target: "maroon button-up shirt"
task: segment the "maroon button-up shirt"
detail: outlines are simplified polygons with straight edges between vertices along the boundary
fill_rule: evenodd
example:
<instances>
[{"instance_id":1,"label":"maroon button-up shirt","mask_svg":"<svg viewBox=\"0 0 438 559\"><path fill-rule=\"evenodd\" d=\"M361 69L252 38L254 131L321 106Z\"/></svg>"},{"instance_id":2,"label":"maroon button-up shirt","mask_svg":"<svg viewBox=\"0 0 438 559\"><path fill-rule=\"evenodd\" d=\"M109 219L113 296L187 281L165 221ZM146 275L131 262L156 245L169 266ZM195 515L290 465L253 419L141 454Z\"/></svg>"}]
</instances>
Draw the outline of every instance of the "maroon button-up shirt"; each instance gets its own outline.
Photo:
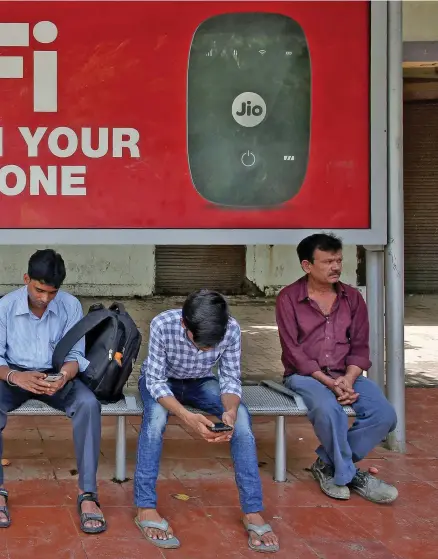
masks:
<instances>
[{"instance_id":1,"label":"maroon button-up shirt","mask_svg":"<svg viewBox=\"0 0 438 559\"><path fill-rule=\"evenodd\" d=\"M285 375L295 374L308 375L321 370L334 378L345 373L348 365L355 365L366 371L372 366L369 357L369 324L366 304L359 291L351 286L339 282L335 285L338 294L330 314L325 316L316 303L308 297L307 278L304 277L283 289L277 298L276 307L276 316L282 350L282 360L285 370Z\"/></svg>"}]
</instances>

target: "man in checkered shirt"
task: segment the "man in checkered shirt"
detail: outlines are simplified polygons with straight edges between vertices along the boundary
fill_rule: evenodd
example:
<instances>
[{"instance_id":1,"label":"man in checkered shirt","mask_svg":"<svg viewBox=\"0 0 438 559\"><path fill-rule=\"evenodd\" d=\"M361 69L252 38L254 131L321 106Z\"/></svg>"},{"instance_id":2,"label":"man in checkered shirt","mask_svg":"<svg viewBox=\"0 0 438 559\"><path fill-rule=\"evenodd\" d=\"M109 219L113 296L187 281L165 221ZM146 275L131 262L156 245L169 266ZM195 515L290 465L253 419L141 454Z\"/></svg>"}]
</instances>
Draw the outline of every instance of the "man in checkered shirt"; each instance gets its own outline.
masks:
<instances>
[{"instance_id":1,"label":"man in checkered shirt","mask_svg":"<svg viewBox=\"0 0 438 559\"><path fill-rule=\"evenodd\" d=\"M275 553L279 549L278 540L269 525L265 523L260 513L263 509L262 492L255 441L251 428L251 420L246 408L241 402L241 381L240 377L241 335L239 324L229 315L228 306L224 298L218 293L202 289L189 295L181 310L164 311L153 319L150 326L149 353L142 366L139 387L144 405L144 414L138 443L137 462L134 484L135 501L138 511L135 521L145 537L159 548L178 548L180 543L167 523L157 512L156 483L159 471L163 437L169 412L180 418L182 422L209 443L231 442L231 451L243 515L243 523L249 534L248 544L252 550ZM218 433L209 430L215 425L203 415L187 411L184 406L191 406L221 419L232 430ZM213 373L213 368L218 365L218 380Z\"/></svg>"}]
</instances>

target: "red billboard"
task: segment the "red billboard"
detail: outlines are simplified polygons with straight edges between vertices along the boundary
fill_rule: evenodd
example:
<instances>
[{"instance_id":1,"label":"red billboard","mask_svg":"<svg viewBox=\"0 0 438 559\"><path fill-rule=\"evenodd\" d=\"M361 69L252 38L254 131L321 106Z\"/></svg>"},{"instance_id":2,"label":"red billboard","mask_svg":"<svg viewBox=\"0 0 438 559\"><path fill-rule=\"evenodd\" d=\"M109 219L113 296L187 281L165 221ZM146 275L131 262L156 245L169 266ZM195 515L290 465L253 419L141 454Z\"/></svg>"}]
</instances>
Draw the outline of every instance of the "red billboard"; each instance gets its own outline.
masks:
<instances>
[{"instance_id":1,"label":"red billboard","mask_svg":"<svg viewBox=\"0 0 438 559\"><path fill-rule=\"evenodd\" d=\"M370 229L370 2L164 2L70 1L66 2L0 2L0 195L3 229L312 229Z\"/></svg>"}]
</instances>

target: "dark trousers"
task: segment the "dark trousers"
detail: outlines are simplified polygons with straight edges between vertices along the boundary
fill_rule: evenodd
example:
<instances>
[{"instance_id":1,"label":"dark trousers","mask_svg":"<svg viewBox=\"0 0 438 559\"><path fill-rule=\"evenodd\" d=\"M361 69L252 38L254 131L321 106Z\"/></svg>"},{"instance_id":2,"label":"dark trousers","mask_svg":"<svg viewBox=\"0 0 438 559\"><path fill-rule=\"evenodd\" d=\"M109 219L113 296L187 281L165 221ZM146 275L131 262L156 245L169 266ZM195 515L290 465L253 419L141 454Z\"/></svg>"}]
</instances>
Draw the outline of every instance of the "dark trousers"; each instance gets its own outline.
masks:
<instances>
[{"instance_id":1,"label":"dark trousers","mask_svg":"<svg viewBox=\"0 0 438 559\"><path fill-rule=\"evenodd\" d=\"M82 383L79 379L75 378L60 391L51 396L47 395L38 395L17 387L10 386L4 381L0 381L0 460L3 453L2 433L7 423L7 413L16 409L28 400L33 399L39 400L64 413L72 420L73 436L79 476L79 488L86 492L97 492L96 478L100 451L101 429L101 407L93 392ZM0 488L3 484L3 469L0 464Z\"/></svg>"}]
</instances>

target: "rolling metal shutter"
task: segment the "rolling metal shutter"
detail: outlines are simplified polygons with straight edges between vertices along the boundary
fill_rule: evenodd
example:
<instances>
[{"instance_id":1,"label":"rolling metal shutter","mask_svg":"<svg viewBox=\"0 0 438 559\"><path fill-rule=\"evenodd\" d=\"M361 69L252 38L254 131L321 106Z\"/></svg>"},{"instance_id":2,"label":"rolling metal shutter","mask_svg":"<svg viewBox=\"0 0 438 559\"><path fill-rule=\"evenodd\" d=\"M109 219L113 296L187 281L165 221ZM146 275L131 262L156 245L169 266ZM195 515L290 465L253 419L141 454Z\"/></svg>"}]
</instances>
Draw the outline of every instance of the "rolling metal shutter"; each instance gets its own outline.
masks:
<instances>
[{"instance_id":1,"label":"rolling metal shutter","mask_svg":"<svg viewBox=\"0 0 438 559\"><path fill-rule=\"evenodd\" d=\"M405 292L410 293L438 293L438 101L404 103L404 179L405 253Z\"/></svg>"},{"instance_id":2,"label":"rolling metal shutter","mask_svg":"<svg viewBox=\"0 0 438 559\"><path fill-rule=\"evenodd\" d=\"M224 294L241 294L246 272L245 257L246 250L245 246L192 246L166 245L164 246L156 246L155 259L156 266L155 285L155 293L162 294L185 295L197 289L206 288L216 290Z\"/></svg>"}]
</instances>

